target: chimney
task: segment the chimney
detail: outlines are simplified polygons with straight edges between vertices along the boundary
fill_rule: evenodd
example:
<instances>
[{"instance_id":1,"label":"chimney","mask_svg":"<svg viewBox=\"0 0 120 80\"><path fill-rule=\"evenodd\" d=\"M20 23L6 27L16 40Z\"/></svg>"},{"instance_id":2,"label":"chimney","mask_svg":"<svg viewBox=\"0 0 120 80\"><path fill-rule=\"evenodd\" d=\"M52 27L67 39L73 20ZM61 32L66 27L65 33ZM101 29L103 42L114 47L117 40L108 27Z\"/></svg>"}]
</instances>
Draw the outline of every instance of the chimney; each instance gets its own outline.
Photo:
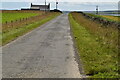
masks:
<instances>
[{"instance_id":1,"label":"chimney","mask_svg":"<svg viewBox=\"0 0 120 80\"><path fill-rule=\"evenodd\" d=\"M50 2L48 6L49 10L50 12Z\"/></svg>"},{"instance_id":2,"label":"chimney","mask_svg":"<svg viewBox=\"0 0 120 80\"><path fill-rule=\"evenodd\" d=\"M50 8L50 2L48 5L48 8Z\"/></svg>"}]
</instances>

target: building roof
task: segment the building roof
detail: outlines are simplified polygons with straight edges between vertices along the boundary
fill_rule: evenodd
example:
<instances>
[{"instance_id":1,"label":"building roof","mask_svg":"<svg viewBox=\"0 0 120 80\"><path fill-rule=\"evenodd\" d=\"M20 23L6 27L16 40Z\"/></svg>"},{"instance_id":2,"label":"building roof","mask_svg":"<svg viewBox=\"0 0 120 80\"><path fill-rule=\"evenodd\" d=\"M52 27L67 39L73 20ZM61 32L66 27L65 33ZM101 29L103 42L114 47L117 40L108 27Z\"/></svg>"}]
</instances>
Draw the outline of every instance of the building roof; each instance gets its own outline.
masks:
<instances>
[{"instance_id":1,"label":"building roof","mask_svg":"<svg viewBox=\"0 0 120 80\"><path fill-rule=\"evenodd\" d=\"M31 2L31 7L35 7L46 8L44 7L49 8L50 8L50 4L46 5L33 5Z\"/></svg>"}]
</instances>

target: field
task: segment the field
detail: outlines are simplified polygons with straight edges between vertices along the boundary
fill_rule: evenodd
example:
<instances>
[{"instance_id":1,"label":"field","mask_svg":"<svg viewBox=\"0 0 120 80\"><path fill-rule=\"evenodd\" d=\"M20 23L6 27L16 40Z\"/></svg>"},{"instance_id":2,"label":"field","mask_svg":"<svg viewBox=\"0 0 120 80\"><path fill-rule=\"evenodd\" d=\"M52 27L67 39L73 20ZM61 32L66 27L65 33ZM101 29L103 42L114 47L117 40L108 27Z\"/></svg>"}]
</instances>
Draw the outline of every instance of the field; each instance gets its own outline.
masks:
<instances>
[{"instance_id":1,"label":"field","mask_svg":"<svg viewBox=\"0 0 120 80\"><path fill-rule=\"evenodd\" d=\"M120 16L116 16L104 15L95 15L90 13L86 13L89 15L95 17L101 18L105 19L109 21L113 21L120 22L120 18L119 20Z\"/></svg>"},{"instance_id":2,"label":"field","mask_svg":"<svg viewBox=\"0 0 120 80\"><path fill-rule=\"evenodd\" d=\"M118 78L118 29L115 27L111 26L107 27L105 26L90 20L85 17L81 14L76 12L69 14L69 18L71 26L72 32L75 42L76 47L78 51L78 53L83 64L83 67L86 75L92 78Z\"/></svg>"},{"instance_id":3,"label":"field","mask_svg":"<svg viewBox=\"0 0 120 80\"><path fill-rule=\"evenodd\" d=\"M119 21L120 23L120 18L119 20L120 17L118 16L111 16L105 15L101 15L101 17L106 18L110 20L117 21L118 22Z\"/></svg>"},{"instance_id":4,"label":"field","mask_svg":"<svg viewBox=\"0 0 120 80\"><path fill-rule=\"evenodd\" d=\"M4 11L0 14L2 14L2 28L1 26L2 33L0 34L1 38L0 36L1 40L0 38L1 42L1 45L4 45L15 39L20 36L34 29L48 21L54 18L60 14L61 13L51 12L47 12L45 15L45 12L37 11ZM7 24L6 22L7 20Z\"/></svg>"},{"instance_id":5,"label":"field","mask_svg":"<svg viewBox=\"0 0 120 80\"><path fill-rule=\"evenodd\" d=\"M8 22L15 21L21 19L30 17L40 15L37 13L2 13L2 23L5 23L7 21Z\"/></svg>"}]
</instances>

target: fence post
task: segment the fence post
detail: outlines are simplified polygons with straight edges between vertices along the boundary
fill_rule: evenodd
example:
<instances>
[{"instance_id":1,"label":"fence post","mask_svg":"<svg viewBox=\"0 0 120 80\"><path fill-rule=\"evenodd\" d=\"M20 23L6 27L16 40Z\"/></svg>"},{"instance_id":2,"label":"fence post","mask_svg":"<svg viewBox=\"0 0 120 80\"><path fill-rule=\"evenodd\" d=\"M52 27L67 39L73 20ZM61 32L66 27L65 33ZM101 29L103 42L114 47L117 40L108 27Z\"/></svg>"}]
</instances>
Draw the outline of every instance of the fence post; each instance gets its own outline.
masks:
<instances>
[{"instance_id":1,"label":"fence post","mask_svg":"<svg viewBox=\"0 0 120 80\"><path fill-rule=\"evenodd\" d=\"M7 24L7 20L5 23Z\"/></svg>"},{"instance_id":2,"label":"fence post","mask_svg":"<svg viewBox=\"0 0 120 80\"><path fill-rule=\"evenodd\" d=\"M26 19L26 26L27 24L27 17Z\"/></svg>"},{"instance_id":3,"label":"fence post","mask_svg":"<svg viewBox=\"0 0 120 80\"><path fill-rule=\"evenodd\" d=\"M11 19L11 25L13 28L13 21Z\"/></svg>"},{"instance_id":4,"label":"fence post","mask_svg":"<svg viewBox=\"0 0 120 80\"><path fill-rule=\"evenodd\" d=\"M21 23L21 19L20 17L20 21Z\"/></svg>"},{"instance_id":5,"label":"fence post","mask_svg":"<svg viewBox=\"0 0 120 80\"><path fill-rule=\"evenodd\" d=\"M18 24L18 20L16 20L16 22L14 26L16 27Z\"/></svg>"}]
</instances>

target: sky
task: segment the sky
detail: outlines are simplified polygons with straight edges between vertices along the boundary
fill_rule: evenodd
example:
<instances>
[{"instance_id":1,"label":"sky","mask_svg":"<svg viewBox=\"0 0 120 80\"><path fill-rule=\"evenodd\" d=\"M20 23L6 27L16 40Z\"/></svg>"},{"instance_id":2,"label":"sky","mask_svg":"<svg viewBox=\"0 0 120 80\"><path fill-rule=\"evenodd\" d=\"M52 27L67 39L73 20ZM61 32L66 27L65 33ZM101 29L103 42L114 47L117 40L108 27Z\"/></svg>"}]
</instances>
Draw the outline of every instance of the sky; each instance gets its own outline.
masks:
<instances>
[{"instance_id":1,"label":"sky","mask_svg":"<svg viewBox=\"0 0 120 80\"><path fill-rule=\"evenodd\" d=\"M96 9L96 5L100 6L99 7L100 12L101 11L112 10L118 10L118 4L119 0L58 0L59 4L58 5L58 9L60 9L62 11L95 11ZM1 2L2 6L0 6L0 9L13 10L24 8L30 8L30 5L31 3L36 4L44 4L44 2L45 0L6 0L2 0L2 3ZM46 0L46 1L48 1L46 2L51 4L51 10L54 9L55 9L55 4L56 0Z\"/></svg>"},{"instance_id":2,"label":"sky","mask_svg":"<svg viewBox=\"0 0 120 80\"><path fill-rule=\"evenodd\" d=\"M120 0L58 0L56 1L63 2L119 2ZM44 0L0 0L3 2L44 2ZM55 0L48 0L46 1L53 2L57 0Z\"/></svg>"}]
</instances>

